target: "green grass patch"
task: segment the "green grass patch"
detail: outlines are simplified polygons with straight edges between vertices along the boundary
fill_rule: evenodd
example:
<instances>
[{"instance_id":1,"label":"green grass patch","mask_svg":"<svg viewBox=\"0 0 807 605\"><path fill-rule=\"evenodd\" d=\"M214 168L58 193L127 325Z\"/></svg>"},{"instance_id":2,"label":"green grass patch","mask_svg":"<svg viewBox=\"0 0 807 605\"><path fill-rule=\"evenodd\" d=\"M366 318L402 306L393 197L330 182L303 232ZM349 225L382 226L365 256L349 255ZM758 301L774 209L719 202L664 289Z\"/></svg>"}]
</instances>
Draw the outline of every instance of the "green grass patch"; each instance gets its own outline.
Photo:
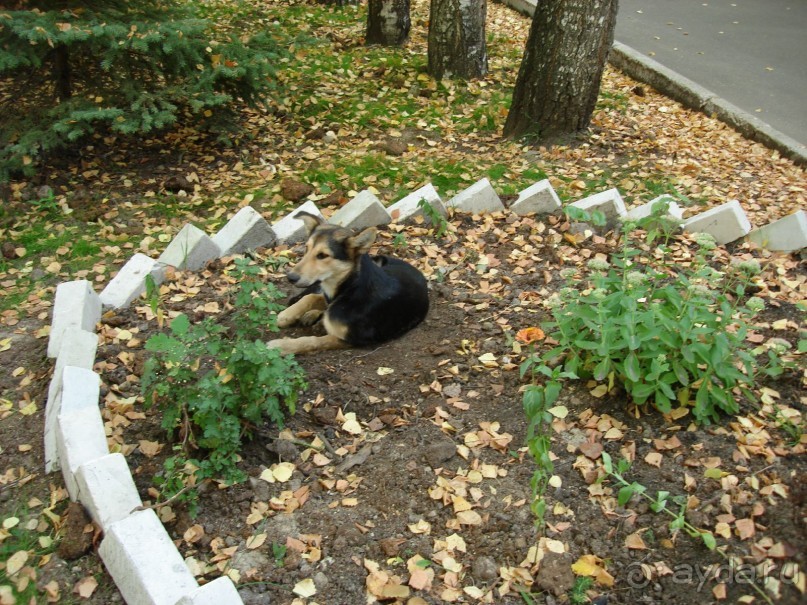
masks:
<instances>
[{"instance_id":1,"label":"green grass patch","mask_svg":"<svg viewBox=\"0 0 807 605\"><path fill-rule=\"evenodd\" d=\"M19 568L27 565L37 568L43 557L55 551L56 543L52 526L26 509L20 509L3 518L3 527L8 536L0 542L0 579L0 585L8 588L17 603L33 603L44 602L44 592L40 591L36 582L24 581ZM9 567L13 573L9 574Z\"/></svg>"}]
</instances>

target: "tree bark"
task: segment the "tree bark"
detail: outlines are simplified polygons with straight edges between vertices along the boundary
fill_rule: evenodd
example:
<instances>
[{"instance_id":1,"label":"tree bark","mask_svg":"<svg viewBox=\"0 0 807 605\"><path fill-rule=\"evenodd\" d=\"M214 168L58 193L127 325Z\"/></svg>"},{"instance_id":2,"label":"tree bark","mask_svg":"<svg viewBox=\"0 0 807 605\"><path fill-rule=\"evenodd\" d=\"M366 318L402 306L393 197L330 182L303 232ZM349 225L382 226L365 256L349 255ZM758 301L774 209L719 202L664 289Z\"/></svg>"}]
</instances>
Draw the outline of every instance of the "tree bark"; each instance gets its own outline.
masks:
<instances>
[{"instance_id":1,"label":"tree bark","mask_svg":"<svg viewBox=\"0 0 807 605\"><path fill-rule=\"evenodd\" d=\"M69 50L67 46L59 44L53 51L53 67L52 74L55 87L55 92L59 102L66 101L72 97L72 75L69 57Z\"/></svg>"},{"instance_id":2,"label":"tree bark","mask_svg":"<svg viewBox=\"0 0 807 605\"><path fill-rule=\"evenodd\" d=\"M428 73L436 79L449 78L472 79L486 76L488 65L485 34L486 0L431 0L430 9L430 21L428 37Z\"/></svg>"},{"instance_id":3,"label":"tree bark","mask_svg":"<svg viewBox=\"0 0 807 605\"><path fill-rule=\"evenodd\" d=\"M513 98L504 129L504 137L517 137L530 134L543 138L551 138L580 131L588 127L597 100L602 75L613 40L618 4L618 0L540 0L537 6L513 94Z\"/></svg>"},{"instance_id":4,"label":"tree bark","mask_svg":"<svg viewBox=\"0 0 807 605\"><path fill-rule=\"evenodd\" d=\"M365 43L369 45L374 44L389 46L401 46L408 38L411 26L410 15L410 0L368 0L368 16Z\"/></svg>"}]
</instances>

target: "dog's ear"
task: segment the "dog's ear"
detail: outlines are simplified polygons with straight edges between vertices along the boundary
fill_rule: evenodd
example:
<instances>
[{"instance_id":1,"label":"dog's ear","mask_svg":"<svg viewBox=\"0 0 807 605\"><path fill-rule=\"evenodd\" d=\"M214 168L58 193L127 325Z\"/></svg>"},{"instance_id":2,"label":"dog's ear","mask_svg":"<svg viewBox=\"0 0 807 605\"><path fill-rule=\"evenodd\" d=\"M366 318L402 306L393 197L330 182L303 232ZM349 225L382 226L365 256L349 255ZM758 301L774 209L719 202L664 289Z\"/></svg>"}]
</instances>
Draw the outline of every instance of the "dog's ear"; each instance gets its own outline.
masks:
<instances>
[{"instance_id":1,"label":"dog's ear","mask_svg":"<svg viewBox=\"0 0 807 605\"><path fill-rule=\"evenodd\" d=\"M293 217L300 220L304 223L307 230L309 234L319 225L324 224L325 220L321 217L304 211L299 211Z\"/></svg>"},{"instance_id":2,"label":"dog's ear","mask_svg":"<svg viewBox=\"0 0 807 605\"><path fill-rule=\"evenodd\" d=\"M347 239L346 242L349 248L357 255L363 254L369 251L371 246L375 240L377 235L377 231L374 227L370 227L356 235Z\"/></svg>"}]
</instances>

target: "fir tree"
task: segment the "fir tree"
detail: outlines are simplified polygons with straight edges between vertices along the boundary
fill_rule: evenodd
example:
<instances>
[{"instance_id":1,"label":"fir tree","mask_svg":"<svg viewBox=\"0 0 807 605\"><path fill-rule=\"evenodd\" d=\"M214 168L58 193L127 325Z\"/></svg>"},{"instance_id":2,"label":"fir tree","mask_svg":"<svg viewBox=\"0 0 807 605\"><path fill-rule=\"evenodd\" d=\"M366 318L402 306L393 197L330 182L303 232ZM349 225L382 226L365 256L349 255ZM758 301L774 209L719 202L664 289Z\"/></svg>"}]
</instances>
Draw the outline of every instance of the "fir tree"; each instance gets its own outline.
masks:
<instances>
[{"instance_id":1,"label":"fir tree","mask_svg":"<svg viewBox=\"0 0 807 605\"><path fill-rule=\"evenodd\" d=\"M171 126L185 111L204 119L231 119L235 100L257 105L272 89L276 65L282 53L273 39L265 33L247 35L218 23L216 29L198 11L228 8L230 16L238 13L237 3L193 3L181 0L87 0L19 0L11 3L12 10L0 9L0 116L0 183L19 170L30 174L42 156L96 132L108 131L125 135L143 134Z\"/></svg>"}]
</instances>

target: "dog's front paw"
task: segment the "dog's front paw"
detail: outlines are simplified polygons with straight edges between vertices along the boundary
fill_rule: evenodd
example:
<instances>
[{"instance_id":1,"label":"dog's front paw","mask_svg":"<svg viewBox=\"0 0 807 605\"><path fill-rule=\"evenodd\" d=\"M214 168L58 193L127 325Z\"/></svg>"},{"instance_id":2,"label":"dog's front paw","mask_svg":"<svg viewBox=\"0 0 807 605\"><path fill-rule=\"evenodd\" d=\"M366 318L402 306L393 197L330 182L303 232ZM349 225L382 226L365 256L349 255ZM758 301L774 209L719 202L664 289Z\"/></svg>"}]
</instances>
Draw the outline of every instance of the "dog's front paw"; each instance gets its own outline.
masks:
<instances>
[{"instance_id":1,"label":"dog's front paw","mask_svg":"<svg viewBox=\"0 0 807 605\"><path fill-rule=\"evenodd\" d=\"M298 323L303 326L311 326L320 320L324 312L321 310L308 310L298 321Z\"/></svg>"},{"instance_id":2,"label":"dog's front paw","mask_svg":"<svg viewBox=\"0 0 807 605\"><path fill-rule=\"evenodd\" d=\"M272 348L280 350L281 354L285 355L291 352L289 349L288 344L293 339L284 338L279 339L274 339L266 343L268 348L272 349Z\"/></svg>"},{"instance_id":3,"label":"dog's front paw","mask_svg":"<svg viewBox=\"0 0 807 605\"><path fill-rule=\"evenodd\" d=\"M294 324L296 320L296 318L290 307L277 314L276 321L278 328L286 328Z\"/></svg>"}]
</instances>

